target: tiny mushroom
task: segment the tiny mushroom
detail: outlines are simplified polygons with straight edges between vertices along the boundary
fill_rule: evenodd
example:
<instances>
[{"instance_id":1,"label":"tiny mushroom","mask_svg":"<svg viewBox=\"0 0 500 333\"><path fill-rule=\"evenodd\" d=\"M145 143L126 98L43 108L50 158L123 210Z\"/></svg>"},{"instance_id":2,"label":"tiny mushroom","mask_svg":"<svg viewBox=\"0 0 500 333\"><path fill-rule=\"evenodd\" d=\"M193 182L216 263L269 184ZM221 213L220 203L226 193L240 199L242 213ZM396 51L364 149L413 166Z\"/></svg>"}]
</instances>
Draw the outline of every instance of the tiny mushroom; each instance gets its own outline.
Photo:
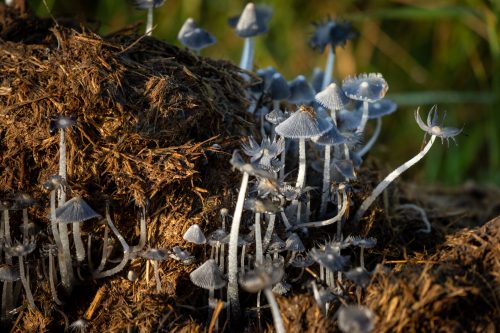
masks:
<instances>
[{"instance_id":1,"label":"tiny mushroom","mask_svg":"<svg viewBox=\"0 0 500 333\"><path fill-rule=\"evenodd\" d=\"M182 238L188 242L198 245L201 245L206 243L207 242L206 238L198 224L192 224L184 234Z\"/></svg>"},{"instance_id":2,"label":"tiny mushroom","mask_svg":"<svg viewBox=\"0 0 500 333\"><path fill-rule=\"evenodd\" d=\"M153 262L154 272L156 283L156 289L158 293L161 291L161 281L159 275L158 262L166 260L168 256L168 252L166 250L162 249L147 249L149 250L142 251L140 254L141 257L145 259L150 260Z\"/></svg>"},{"instance_id":3,"label":"tiny mushroom","mask_svg":"<svg viewBox=\"0 0 500 333\"><path fill-rule=\"evenodd\" d=\"M183 45L197 53L202 49L212 45L216 42L216 38L206 30L199 28L195 21L191 18L188 18L183 25L180 30L177 36L178 39Z\"/></svg>"}]
</instances>

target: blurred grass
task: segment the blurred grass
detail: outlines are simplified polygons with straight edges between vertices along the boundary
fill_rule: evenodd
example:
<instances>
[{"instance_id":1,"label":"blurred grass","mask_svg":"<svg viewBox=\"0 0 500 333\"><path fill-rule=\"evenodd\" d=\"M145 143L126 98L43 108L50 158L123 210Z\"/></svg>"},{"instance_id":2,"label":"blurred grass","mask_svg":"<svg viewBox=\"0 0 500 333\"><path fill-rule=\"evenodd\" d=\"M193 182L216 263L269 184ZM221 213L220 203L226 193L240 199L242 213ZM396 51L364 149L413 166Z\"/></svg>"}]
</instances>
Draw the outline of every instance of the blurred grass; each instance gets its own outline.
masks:
<instances>
[{"instance_id":1,"label":"blurred grass","mask_svg":"<svg viewBox=\"0 0 500 333\"><path fill-rule=\"evenodd\" d=\"M499 30L500 2L496 0L418 0L338 1L275 0L259 2L271 5L274 9L269 33L258 39L255 61L257 67L274 66L290 79L302 72L308 77L315 66L323 67L327 54L318 54L308 48L307 41L312 31L311 22L328 16L352 20L361 37L337 51L335 76L339 81L347 75L363 72L382 72L390 86L388 95L400 103L400 110L384 122L383 133L373 153L390 168L395 167L413 155L420 147L423 135L414 122L413 111L419 105L423 111L438 103L440 110L448 110L447 126L464 127L464 134L457 138L458 146L436 145L425 160L425 166L416 167L406 176L432 183L459 184L469 180L500 185L500 51ZM176 33L187 17L192 16L199 24L218 37L218 44L203 51L203 55L230 60L238 63L243 43L226 24L228 17L239 13L244 6L245 1L213 0L167 0L164 6L155 11L155 36L178 45ZM46 0L53 15L83 15L81 6L89 8L86 17L100 22L100 33L106 34L145 19L145 13L136 10L125 1L108 0L78 1L62 1ZM32 0L30 5L42 16L49 15L41 0Z\"/></svg>"}]
</instances>

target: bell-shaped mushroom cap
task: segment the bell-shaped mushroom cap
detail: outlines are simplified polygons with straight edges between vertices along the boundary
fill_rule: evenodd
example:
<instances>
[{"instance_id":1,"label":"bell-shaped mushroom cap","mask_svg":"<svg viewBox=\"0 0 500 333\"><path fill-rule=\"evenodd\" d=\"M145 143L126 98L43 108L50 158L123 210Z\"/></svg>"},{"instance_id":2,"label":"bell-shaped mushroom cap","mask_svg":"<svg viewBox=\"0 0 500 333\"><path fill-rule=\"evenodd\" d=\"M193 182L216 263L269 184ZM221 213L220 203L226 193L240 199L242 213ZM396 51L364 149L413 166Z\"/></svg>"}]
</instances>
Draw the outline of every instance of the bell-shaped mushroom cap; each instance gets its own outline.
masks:
<instances>
[{"instance_id":1,"label":"bell-shaped mushroom cap","mask_svg":"<svg viewBox=\"0 0 500 333\"><path fill-rule=\"evenodd\" d=\"M371 332L374 328L375 315L369 308L362 306L354 305L350 305L346 306L342 305L338 311L338 325L340 330L345 333L367 333Z\"/></svg>"},{"instance_id":2,"label":"bell-shaped mushroom cap","mask_svg":"<svg viewBox=\"0 0 500 333\"><path fill-rule=\"evenodd\" d=\"M68 201L62 206L56 209L56 221L59 223L69 224L70 223L79 223L94 218L100 218L101 216L96 212L79 196L73 198Z\"/></svg>"},{"instance_id":3,"label":"bell-shaped mushroom cap","mask_svg":"<svg viewBox=\"0 0 500 333\"><path fill-rule=\"evenodd\" d=\"M50 134L54 134L57 129L65 129L75 125L76 121L76 117L74 116L55 115L51 117L49 125L49 132Z\"/></svg>"},{"instance_id":4,"label":"bell-shaped mushroom cap","mask_svg":"<svg viewBox=\"0 0 500 333\"><path fill-rule=\"evenodd\" d=\"M268 67L256 70L256 74L261 80L259 83L251 85L250 90L254 93L261 93L268 90L271 83L272 77L276 72L276 71L272 66L268 66Z\"/></svg>"},{"instance_id":5,"label":"bell-shaped mushroom cap","mask_svg":"<svg viewBox=\"0 0 500 333\"><path fill-rule=\"evenodd\" d=\"M31 196L25 193L19 193L14 197L14 201L12 206L9 210L19 210L27 208L33 206L36 202Z\"/></svg>"},{"instance_id":6,"label":"bell-shaped mushroom cap","mask_svg":"<svg viewBox=\"0 0 500 333\"><path fill-rule=\"evenodd\" d=\"M303 75L298 75L296 78L288 83L290 88L290 96L288 99L289 102L295 104L306 104L311 102L314 100L315 92L311 85L307 81Z\"/></svg>"},{"instance_id":7,"label":"bell-shaped mushroom cap","mask_svg":"<svg viewBox=\"0 0 500 333\"><path fill-rule=\"evenodd\" d=\"M361 267L357 267L350 270L345 273L347 279L348 279L354 282L355 284L364 288L369 284L370 280L370 273L365 269Z\"/></svg>"},{"instance_id":8,"label":"bell-shaped mushroom cap","mask_svg":"<svg viewBox=\"0 0 500 333\"><path fill-rule=\"evenodd\" d=\"M256 5L250 1L245 7L235 26L235 30L238 35L243 38L253 37L260 34L265 33L268 29L268 23L272 14L272 10L268 7L264 6L254 6Z\"/></svg>"},{"instance_id":9,"label":"bell-shaped mushroom cap","mask_svg":"<svg viewBox=\"0 0 500 333\"><path fill-rule=\"evenodd\" d=\"M287 111L283 112L279 109L275 109L265 115L265 119L272 124L277 125L279 124L288 118L290 114Z\"/></svg>"},{"instance_id":10,"label":"bell-shaped mushroom cap","mask_svg":"<svg viewBox=\"0 0 500 333\"><path fill-rule=\"evenodd\" d=\"M162 6L165 2L165 0L134 0L134 6L138 9L143 10L151 8L156 8Z\"/></svg>"},{"instance_id":11,"label":"bell-shaped mushroom cap","mask_svg":"<svg viewBox=\"0 0 500 333\"><path fill-rule=\"evenodd\" d=\"M344 243L355 246L367 248L373 248L377 243L377 239L373 237L365 238L357 236L348 236L344 241Z\"/></svg>"},{"instance_id":12,"label":"bell-shaped mushroom cap","mask_svg":"<svg viewBox=\"0 0 500 333\"><path fill-rule=\"evenodd\" d=\"M169 254L169 257L175 260L188 264L193 262L195 258L187 251L183 250L178 246L176 246L172 248L172 253Z\"/></svg>"},{"instance_id":13,"label":"bell-shaped mushroom cap","mask_svg":"<svg viewBox=\"0 0 500 333\"><path fill-rule=\"evenodd\" d=\"M345 94L340 86L335 82L329 84L326 88L315 95L315 100L324 107L330 110L340 110L346 107L349 102L349 100Z\"/></svg>"},{"instance_id":14,"label":"bell-shaped mushroom cap","mask_svg":"<svg viewBox=\"0 0 500 333\"><path fill-rule=\"evenodd\" d=\"M336 113L338 129L342 132L351 131L355 131L357 128L361 120L362 114L363 113L358 110L354 111L350 111L345 109L343 109Z\"/></svg>"},{"instance_id":15,"label":"bell-shaped mushroom cap","mask_svg":"<svg viewBox=\"0 0 500 333\"><path fill-rule=\"evenodd\" d=\"M283 263L281 260L271 260L270 258L266 258L263 264L255 264L255 269L247 272L241 275L239 281L240 284L243 289L249 292L254 293L267 288L271 288L271 286L279 282L282 278L284 274Z\"/></svg>"},{"instance_id":16,"label":"bell-shaped mushroom cap","mask_svg":"<svg viewBox=\"0 0 500 333\"><path fill-rule=\"evenodd\" d=\"M286 250L294 252L302 252L306 249L304 245L299 237L296 233L292 233L286 240L285 242Z\"/></svg>"},{"instance_id":17,"label":"bell-shaped mushroom cap","mask_svg":"<svg viewBox=\"0 0 500 333\"><path fill-rule=\"evenodd\" d=\"M317 49L321 52L323 52L325 47L330 44L333 49L334 48L340 45L344 45L348 40L352 40L357 36L357 32L353 29L350 22L344 22L332 20L333 19L329 18L328 19L313 23L315 27L315 30L309 41L309 44L313 49Z\"/></svg>"},{"instance_id":18,"label":"bell-shaped mushroom cap","mask_svg":"<svg viewBox=\"0 0 500 333\"><path fill-rule=\"evenodd\" d=\"M368 119L375 119L391 114L395 112L397 108L397 104L391 100L385 98L368 105ZM363 107L361 103L358 107L358 109Z\"/></svg>"},{"instance_id":19,"label":"bell-shaped mushroom cap","mask_svg":"<svg viewBox=\"0 0 500 333\"><path fill-rule=\"evenodd\" d=\"M287 82L280 73L274 73L271 80L269 88L269 96L270 94L272 100L277 100L275 101L287 99L290 96L291 92Z\"/></svg>"},{"instance_id":20,"label":"bell-shaped mushroom cap","mask_svg":"<svg viewBox=\"0 0 500 333\"><path fill-rule=\"evenodd\" d=\"M20 278L20 274L19 269L8 264L0 264L0 281L7 282L14 282L19 280Z\"/></svg>"},{"instance_id":21,"label":"bell-shaped mushroom cap","mask_svg":"<svg viewBox=\"0 0 500 333\"><path fill-rule=\"evenodd\" d=\"M197 244L198 245L205 244L207 240L201 229L198 224L192 224L188 229L183 235L183 239L191 243Z\"/></svg>"},{"instance_id":22,"label":"bell-shaped mushroom cap","mask_svg":"<svg viewBox=\"0 0 500 333\"><path fill-rule=\"evenodd\" d=\"M324 77L324 71L318 67L315 67L313 71L312 77L311 80L311 85L317 94L318 93L322 90L322 88Z\"/></svg>"},{"instance_id":23,"label":"bell-shaped mushroom cap","mask_svg":"<svg viewBox=\"0 0 500 333\"><path fill-rule=\"evenodd\" d=\"M219 289L225 286L226 284L223 274L220 270L214 259L209 259L196 269L190 273L190 279L192 283L199 287L204 289L211 290Z\"/></svg>"},{"instance_id":24,"label":"bell-shaped mushroom cap","mask_svg":"<svg viewBox=\"0 0 500 333\"><path fill-rule=\"evenodd\" d=\"M52 191L57 189L61 186L64 186L65 184L65 180L59 175L53 175L55 176L51 176L43 185L43 187L45 190Z\"/></svg>"},{"instance_id":25,"label":"bell-shaped mushroom cap","mask_svg":"<svg viewBox=\"0 0 500 333\"><path fill-rule=\"evenodd\" d=\"M167 259L168 257L168 251L164 249L161 249L151 248L140 252L140 256L145 259L150 260L159 261L163 261Z\"/></svg>"},{"instance_id":26,"label":"bell-shaped mushroom cap","mask_svg":"<svg viewBox=\"0 0 500 333\"><path fill-rule=\"evenodd\" d=\"M323 146L330 146L343 144L347 142L347 138L341 134L335 125L332 125L331 129L325 133L317 137L312 138L313 142Z\"/></svg>"},{"instance_id":27,"label":"bell-shaped mushroom cap","mask_svg":"<svg viewBox=\"0 0 500 333\"><path fill-rule=\"evenodd\" d=\"M381 73L371 73L369 74L361 74L357 76L351 77L347 77L343 82L342 87L346 95L351 99L365 101L373 103L383 98L388 90L388 85Z\"/></svg>"},{"instance_id":28,"label":"bell-shaped mushroom cap","mask_svg":"<svg viewBox=\"0 0 500 333\"><path fill-rule=\"evenodd\" d=\"M180 30L177 37L180 42L185 46L191 49L195 50L199 50L209 46L216 42L216 38L206 30L199 28L195 22L192 18L188 18L183 25Z\"/></svg>"},{"instance_id":29,"label":"bell-shaped mushroom cap","mask_svg":"<svg viewBox=\"0 0 500 333\"><path fill-rule=\"evenodd\" d=\"M335 168L342 176L348 180L357 178L356 177L356 175L355 175L353 162L350 160L340 160L334 159L332 163Z\"/></svg>"},{"instance_id":30,"label":"bell-shaped mushroom cap","mask_svg":"<svg viewBox=\"0 0 500 333\"><path fill-rule=\"evenodd\" d=\"M304 138L310 138L321 135L331 129L333 123L321 117L318 117L313 108L302 105L299 110L295 112L287 119L278 125L275 129L276 133L286 138L291 138L295 139Z\"/></svg>"},{"instance_id":31,"label":"bell-shaped mushroom cap","mask_svg":"<svg viewBox=\"0 0 500 333\"><path fill-rule=\"evenodd\" d=\"M208 242L210 246L215 246L221 243L226 236L228 236L228 234L225 230L221 229L218 229L209 234L208 238Z\"/></svg>"}]
</instances>

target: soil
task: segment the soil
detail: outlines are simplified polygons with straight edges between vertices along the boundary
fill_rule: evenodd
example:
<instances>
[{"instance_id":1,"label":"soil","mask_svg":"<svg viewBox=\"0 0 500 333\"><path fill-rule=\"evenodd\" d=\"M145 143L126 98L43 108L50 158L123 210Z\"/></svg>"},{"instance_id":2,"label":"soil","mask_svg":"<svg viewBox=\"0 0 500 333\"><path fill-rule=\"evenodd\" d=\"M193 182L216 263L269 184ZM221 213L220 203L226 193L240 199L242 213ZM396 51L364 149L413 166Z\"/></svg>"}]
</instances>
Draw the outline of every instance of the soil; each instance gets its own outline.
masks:
<instances>
[{"instance_id":1,"label":"soil","mask_svg":"<svg viewBox=\"0 0 500 333\"><path fill-rule=\"evenodd\" d=\"M37 18L27 11L7 9L0 4L0 186L2 198L10 198L19 192L29 193L39 204L29 210L29 217L41 231L36 239L39 245L46 241L48 197L40 185L50 176L57 173L59 136L48 134L50 118L58 114L75 116L78 124L67 134L69 195L82 195L96 211L104 212L104 201L111 201L113 219L131 245L137 243L139 230L137 214L144 205L147 209L148 227L147 243L149 247L170 249L178 244L191 251L201 261L207 250L185 244L181 236L191 224L198 223L205 231L214 231L220 223L219 212L222 207L234 208L240 175L229 166L230 153L239 146L241 137L254 131L244 90L247 86L239 68L229 62L200 57L152 37L141 36L133 27L104 37L68 21ZM348 283L344 297L333 305L332 315L342 303L361 303L372 309L377 317L375 332L496 332L500 318L500 216L500 190L469 184L457 189L429 188L401 182L386 192L385 197L358 226L346 224L346 232L376 237L378 242L375 248L366 251L367 268L374 271L370 284L359 295L355 286ZM47 283L39 283L33 291L38 312L21 305L12 320L12 332L63 332L68 322L85 318L92 332L189 332L212 331L207 323L206 292L193 286L188 276L198 263L185 264L169 259L159 264L163 290L157 294L153 280L145 281L145 261L136 257L124 271L107 279L82 281L62 307L54 306ZM337 332L334 316L324 317L309 292L307 282L314 278L314 271L306 271L303 277L293 284L293 292L277 298L288 332ZM374 159L368 159L351 192L356 207L384 175ZM244 294L241 301L250 309L241 329L272 331L272 321L267 309L263 309L260 324L252 307L256 297ZM432 224L431 234L418 232L423 226L418 214L393 208L404 203L415 203L425 209ZM83 227L87 237L102 237L104 225L96 223ZM127 270L135 270L140 278L134 283L127 279ZM310 235L315 241L324 240L326 229ZM222 310L220 328L229 330ZM30 263L39 262L40 256L33 253ZM20 215L16 212L11 220L20 221ZM120 258L119 250L111 257Z\"/></svg>"}]
</instances>

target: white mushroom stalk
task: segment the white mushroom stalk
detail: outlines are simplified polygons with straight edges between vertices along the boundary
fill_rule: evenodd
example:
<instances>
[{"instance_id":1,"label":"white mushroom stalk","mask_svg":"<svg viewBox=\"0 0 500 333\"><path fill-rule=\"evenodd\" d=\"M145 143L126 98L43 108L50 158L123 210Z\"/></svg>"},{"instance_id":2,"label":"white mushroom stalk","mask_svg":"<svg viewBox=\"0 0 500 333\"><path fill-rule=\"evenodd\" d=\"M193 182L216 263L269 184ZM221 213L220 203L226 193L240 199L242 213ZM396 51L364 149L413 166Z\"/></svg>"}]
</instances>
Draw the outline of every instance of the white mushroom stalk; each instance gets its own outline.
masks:
<instances>
[{"instance_id":1,"label":"white mushroom stalk","mask_svg":"<svg viewBox=\"0 0 500 333\"><path fill-rule=\"evenodd\" d=\"M325 73L323 79L322 85L322 89L324 89L331 83L333 75L334 67L335 54L335 50L333 46L330 46L329 49L327 61L325 68Z\"/></svg>"},{"instance_id":2,"label":"white mushroom stalk","mask_svg":"<svg viewBox=\"0 0 500 333\"><path fill-rule=\"evenodd\" d=\"M454 140L454 137L461 133L461 129L445 127L438 124L437 106L434 106L429 113L427 119L427 124L425 124L420 117L418 108L415 112L415 118L419 127L431 136L430 140L418 154L411 159L400 166L388 175L387 175L383 181L379 183L370 196L363 201L354 218L355 222L359 221L364 215L370 206L383 191L398 177L412 166L421 160L428 152L432 146L437 136L440 137L442 141L451 139Z\"/></svg>"}]
</instances>

